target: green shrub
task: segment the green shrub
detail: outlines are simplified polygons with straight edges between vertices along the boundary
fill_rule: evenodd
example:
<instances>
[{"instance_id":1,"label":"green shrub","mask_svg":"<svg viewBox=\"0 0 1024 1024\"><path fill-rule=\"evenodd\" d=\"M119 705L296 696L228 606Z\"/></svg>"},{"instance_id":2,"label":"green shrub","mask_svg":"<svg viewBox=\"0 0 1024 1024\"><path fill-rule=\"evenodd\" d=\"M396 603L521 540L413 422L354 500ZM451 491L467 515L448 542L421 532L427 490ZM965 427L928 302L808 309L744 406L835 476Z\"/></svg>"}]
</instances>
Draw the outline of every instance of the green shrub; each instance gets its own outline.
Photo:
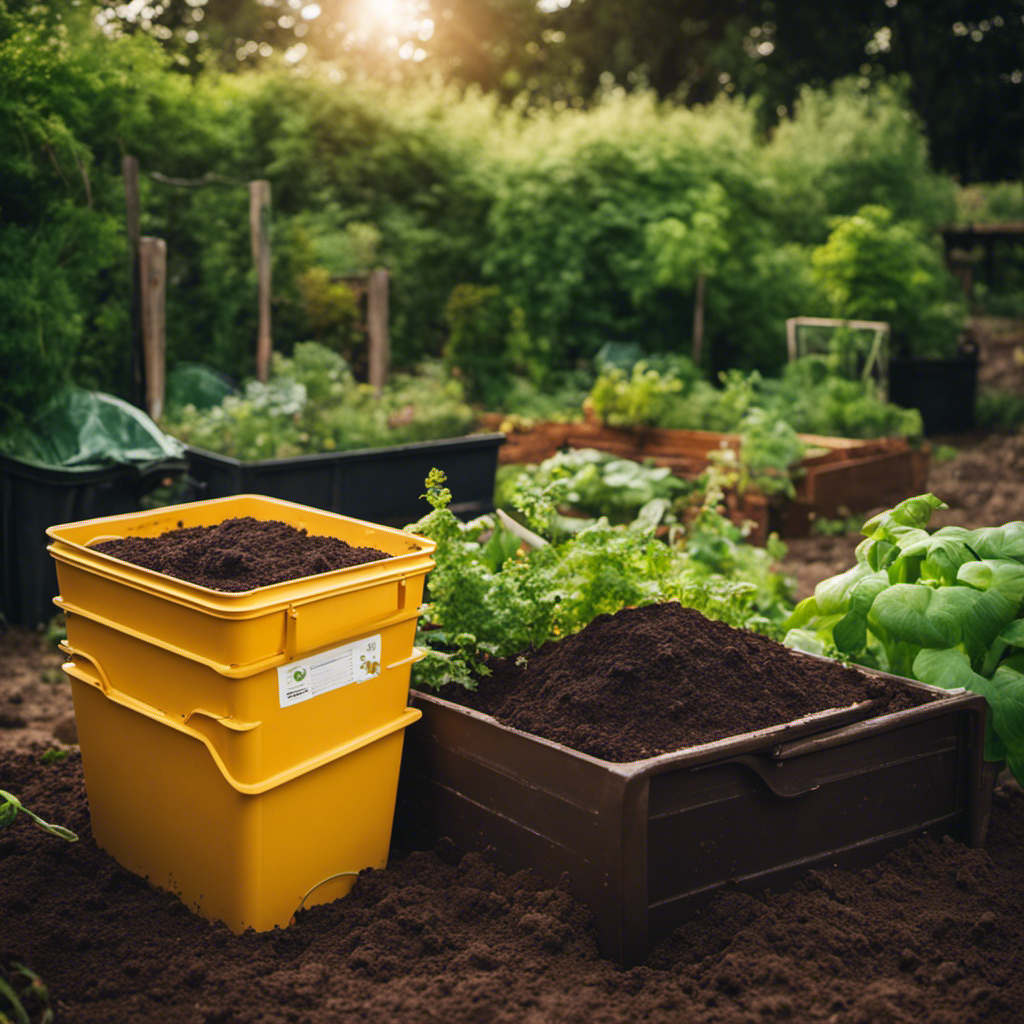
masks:
<instances>
[{"instance_id":1,"label":"green shrub","mask_svg":"<svg viewBox=\"0 0 1024 1024\"><path fill-rule=\"evenodd\" d=\"M955 219L957 223L984 223L1019 222L1024 221L1024 186L1018 181L974 183L961 186L956 189L956 208Z\"/></svg>"},{"instance_id":2,"label":"green shrub","mask_svg":"<svg viewBox=\"0 0 1024 1024\"><path fill-rule=\"evenodd\" d=\"M859 78L837 80L829 89L803 87L790 115L779 124L765 150L766 161L776 182L774 218L783 239L810 244L823 243L831 216L853 216L863 205L874 204L887 206L896 221L914 221L932 228L953 218L955 185L950 178L935 173L930 163L926 134L906 98L907 84L896 80L866 86Z\"/></svg>"},{"instance_id":3,"label":"green shrub","mask_svg":"<svg viewBox=\"0 0 1024 1024\"><path fill-rule=\"evenodd\" d=\"M892 329L893 348L896 353L915 356L950 357L956 350L958 335L964 326L966 311L962 295L937 246L913 222L895 222L890 211L883 206L867 205L853 215L835 219L829 238L812 255L813 270L829 300L832 317L889 321Z\"/></svg>"},{"instance_id":4,"label":"green shrub","mask_svg":"<svg viewBox=\"0 0 1024 1024\"><path fill-rule=\"evenodd\" d=\"M496 407L508 389L511 371L511 356L507 339L511 329L511 313L506 300L497 286L461 284L454 288L445 306L445 319L449 332L443 351L445 369L463 379L469 399L481 402L488 408Z\"/></svg>"}]
</instances>

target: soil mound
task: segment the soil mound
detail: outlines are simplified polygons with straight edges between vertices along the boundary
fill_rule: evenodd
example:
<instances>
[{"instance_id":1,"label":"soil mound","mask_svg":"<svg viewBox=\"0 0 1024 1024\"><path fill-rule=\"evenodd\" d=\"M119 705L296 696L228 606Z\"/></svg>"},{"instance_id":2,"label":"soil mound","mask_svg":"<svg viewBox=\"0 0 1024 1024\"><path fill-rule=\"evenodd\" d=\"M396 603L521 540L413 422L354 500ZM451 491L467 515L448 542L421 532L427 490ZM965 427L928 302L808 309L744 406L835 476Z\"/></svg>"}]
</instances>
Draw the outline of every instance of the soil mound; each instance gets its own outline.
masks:
<instances>
[{"instance_id":1,"label":"soil mound","mask_svg":"<svg viewBox=\"0 0 1024 1024\"><path fill-rule=\"evenodd\" d=\"M96 550L155 571L214 590L237 592L389 558L388 553L369 547L355 547L338 538L314 535L280 521L263 521L250 517L236 517L210 527L181 527L153 537L127 537L105 541L94 545Z\"/></svg>"},{"instance_id":2,"label":"soil mound","mask_svg":"<svg viewBox=\"0 0 1024 1024\"><path fill-rule=\"evenodd\" d=\"M442 697L491 715L505 725L546 738L608 761L628 762L784 723L815 712L874 700L873 715L896 712L921 703L922 699L891 678L875 676L833 661L811 659L765 637L709 619L693 609L671 602L628 609L599 617L575 635L521 655L493 661L491 676L480 679L474 692L450 685L439 692Z\"/></svg>"}]
</instances>

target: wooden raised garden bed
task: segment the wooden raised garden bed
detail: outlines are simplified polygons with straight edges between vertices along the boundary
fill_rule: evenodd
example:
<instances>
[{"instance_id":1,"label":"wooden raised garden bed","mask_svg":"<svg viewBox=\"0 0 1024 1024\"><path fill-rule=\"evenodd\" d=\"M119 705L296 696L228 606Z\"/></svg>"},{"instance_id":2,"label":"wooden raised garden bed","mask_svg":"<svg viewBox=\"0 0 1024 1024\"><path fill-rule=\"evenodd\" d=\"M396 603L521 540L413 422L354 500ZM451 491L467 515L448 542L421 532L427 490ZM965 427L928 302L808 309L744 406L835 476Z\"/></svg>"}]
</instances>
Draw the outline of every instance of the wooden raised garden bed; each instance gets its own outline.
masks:
<instances>
[{"instance_id":1,"label":"wooden raised garden bed","mask_svg":"<svg viewBox=\"0 0 1024 1024\"><path fill-rule=\"evenodd\" d=\"M756 492L733 497L735 518L753 520L752 541L763 544L770 530L789 537L806 535L814 518L836 518L893 504L926 490L931 449L926 443L916 447L905 439L887 438L865 440L802 434L798 435L811 452L793 467L794 498L772 503ZM739 435L706 431L647 428L633 430L608 427L596 422L570 423L543 422L526 429L509 431L498 458L501 463L538 463L567 448L593 448L627 458L653 460L658 466L668 466L678 477L695 478L707 469L710 454L724 445L739 448ZM503 423L500 415L486 414L482 425L496 429Z\"/></svg>"},{"instance_id":2,"label":"wooden raised garden bed","mask_svg":"<svg viewBox=\"0 0 1024 1024\"><path fill-rule=\"evenodd\" d=\"M401 844L415 850L447 838L461 851L482 850L508 873L531 868L553 885L564 883L593 913L601 953L628 966L642 961L650 949L725 886L755 891L787 886L815 866L860 867L917 834L949 835L974 846L984 842L993 779L982 769L986 700L966 691L953 692L879 673L863 673L801 653L669 604L601 617L576 636L500 662L471 694L448 686L441 697L413 691L412 706L423 714L408 730L401 771L396 824Z\"/></svg>"}]
</instances>

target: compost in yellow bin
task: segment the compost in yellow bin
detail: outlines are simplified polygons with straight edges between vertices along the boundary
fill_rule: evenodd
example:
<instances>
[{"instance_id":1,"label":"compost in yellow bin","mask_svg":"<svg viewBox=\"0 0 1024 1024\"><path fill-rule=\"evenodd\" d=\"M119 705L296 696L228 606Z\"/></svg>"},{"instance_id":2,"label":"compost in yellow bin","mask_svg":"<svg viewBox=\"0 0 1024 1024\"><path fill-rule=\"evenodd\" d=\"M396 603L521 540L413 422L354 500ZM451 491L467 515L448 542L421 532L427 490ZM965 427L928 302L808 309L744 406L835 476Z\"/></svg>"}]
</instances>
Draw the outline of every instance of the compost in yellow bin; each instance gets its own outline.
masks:
<instances>
[{"instance_id":1,"label":"compost in yellow bin","mask_svg":"<svg viewBox=\"0 0 1024 1024\"><path fill-rule=\"evenodd\" d=\"M299 908L347 894L359 869L387 864L404 729L421 715L407 706L411 666L422 654L412 643L434 542L412 534L269 497L243 495L55 526L48 529L67 626L65 670L71 681L93 831L98 844L127 868L176 893L193 909L238 931L287 925ZM389 558L238 593L211 590L96 552L93 545L116 537L155 536L180 527L209 526L242 516L285 522L299 530L385 551Z\"/></svg>"}]
</instances>

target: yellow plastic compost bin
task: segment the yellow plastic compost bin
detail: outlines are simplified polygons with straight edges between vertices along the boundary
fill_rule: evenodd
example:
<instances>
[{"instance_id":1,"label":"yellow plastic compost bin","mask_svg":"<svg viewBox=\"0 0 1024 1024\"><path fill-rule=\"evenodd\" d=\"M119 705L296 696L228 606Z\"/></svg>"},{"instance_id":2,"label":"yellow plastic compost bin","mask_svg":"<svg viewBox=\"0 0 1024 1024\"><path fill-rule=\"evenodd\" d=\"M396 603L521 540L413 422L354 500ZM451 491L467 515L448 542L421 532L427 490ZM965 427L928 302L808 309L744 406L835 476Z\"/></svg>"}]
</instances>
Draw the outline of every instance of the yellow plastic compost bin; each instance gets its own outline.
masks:
<instances>
[{"instance_id":1,"label":"yellow plastic compost bin","mask_svg":"<svg viewBox=\"0 0 1024 1024\"><path fill-rule=\"evenodd\" d=\"M67 628L65 672L70 676L93 830L97 843L130 870L175 893L191 908L238 931L288 925L297 909L347 895L359 870L387 862L404 731L421 713L407 706L411 666L422 654L412 644L434 543L423 537L269 497L242 495L55 526L48 529ZM240 516L281 521L301 530L388 552L383 560L236 593L216 591L152 571L92 549L112 537L154 536L179 527L210 526Z\"/></svg>"}]
</instances>

